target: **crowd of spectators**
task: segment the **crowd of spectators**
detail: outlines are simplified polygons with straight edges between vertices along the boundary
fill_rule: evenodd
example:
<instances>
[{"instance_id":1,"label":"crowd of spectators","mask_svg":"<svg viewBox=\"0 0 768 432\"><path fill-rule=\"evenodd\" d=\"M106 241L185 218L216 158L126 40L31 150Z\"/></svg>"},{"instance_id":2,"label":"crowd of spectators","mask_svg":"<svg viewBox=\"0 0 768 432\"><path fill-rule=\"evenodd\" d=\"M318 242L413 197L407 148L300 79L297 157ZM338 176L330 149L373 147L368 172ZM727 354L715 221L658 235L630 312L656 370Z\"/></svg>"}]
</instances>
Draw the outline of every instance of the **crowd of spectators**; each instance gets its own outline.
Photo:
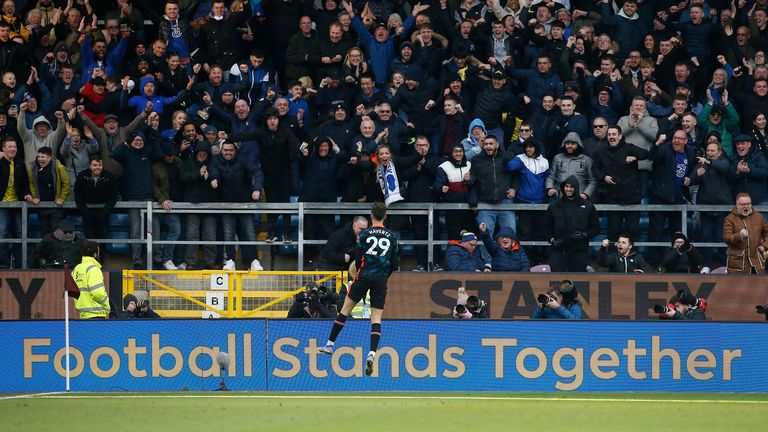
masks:
<instances>
[{"instance_id":1,"label":"crowd of spectators","mask_svg":"<svg viewBox=\"0 0 768 432\"><path fill-rule=\"evenodd\" d=\"M451 241L445 258L478 271L522 270L547 261L560 270L583 271L589 242L601 231L593 204L734 204L734 196L745 191L753 204L768 204L766 117L768 110L768 0L660 1L610 0L317 0L151 1L143 0L3 0L0 9L0 141L0 190L4 201L53 202L55 206L37 212L42 234L54 233L67 212L58 206L75 201L88 238L108 238L110 214L117 201L156 201L166 212L154 220L153 235L163 240L254 240L263 227L268 242L293 242L289 214L268 214L269 226L259 227L260 215L175 213L174 202L288 202L293 195L306 202L435 202L467 204L466 210L448 211L437 233ZM721 242L726 213L699 212L691 238L672 236L682 230L679 212L650 212L648 241L671 242L676 253L688 252L692 241ZM165 246L155 256L166 269L235 266L235 248ZM628 253L640 233L640 212L607 211L607 238ZM692 264L652 252L640 268L699 270L726 263L722 250L704 248ZM336 228L333 217L316 215L307 219L309 238L328 239ZM0 208L0 238L20 237L20 212ZM426 216L391 218L393 230L412 227L414 240L427 239ZM478 204L551 204L547 212L478 209ZM325 266L349 263L347 250L329 253L311 248ZM427 262L427 246L416 247L417 270L439 270L440 262ZM244 266L260 269L255 245L241 247ZM626 256L603 249L599 258L613 268L626 264ZM141 211L130 210L130 238L142 238ZM362 222L356 221L333 236L345 244ZM131 244L134 267L146 266L141 245ZM13 245L4 244L0 264L10 267ZM552 247L522 247L520 241L549 241Z\"/></svg>"}]
</instances>

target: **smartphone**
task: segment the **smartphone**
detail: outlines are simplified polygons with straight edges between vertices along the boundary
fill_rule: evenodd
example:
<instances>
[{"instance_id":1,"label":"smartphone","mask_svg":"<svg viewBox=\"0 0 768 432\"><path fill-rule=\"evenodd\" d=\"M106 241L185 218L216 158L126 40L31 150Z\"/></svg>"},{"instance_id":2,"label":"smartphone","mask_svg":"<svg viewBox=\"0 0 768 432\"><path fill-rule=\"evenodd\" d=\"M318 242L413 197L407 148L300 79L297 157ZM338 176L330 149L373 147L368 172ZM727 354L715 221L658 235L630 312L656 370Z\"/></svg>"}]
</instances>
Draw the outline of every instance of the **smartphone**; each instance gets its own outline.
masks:
<instances>
[{"instance_id":1,"label":"smartphone","mask_svg":"<svg viewBox=\"0 0 768 432\"><path fill-rule=\"evenodd\" d=\"M303 142L300 147L300 151L302 151L302 152L308 148L308 143L304 142Z\"/></svg>"}]
</instances>

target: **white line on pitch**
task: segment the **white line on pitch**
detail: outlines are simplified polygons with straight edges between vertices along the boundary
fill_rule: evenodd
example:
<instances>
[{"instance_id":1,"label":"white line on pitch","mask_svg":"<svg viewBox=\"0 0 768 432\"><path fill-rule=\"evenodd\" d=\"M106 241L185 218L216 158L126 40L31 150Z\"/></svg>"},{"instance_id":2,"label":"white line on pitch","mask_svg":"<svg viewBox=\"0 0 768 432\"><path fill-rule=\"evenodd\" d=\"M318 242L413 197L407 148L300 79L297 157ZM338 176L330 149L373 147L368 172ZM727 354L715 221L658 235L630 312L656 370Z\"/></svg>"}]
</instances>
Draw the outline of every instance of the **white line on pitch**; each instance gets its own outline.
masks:
<instances>
[{"instance_id":1,"label":"white line on pitch","mask_svg":"<svg viewBox=\"0 0 768 432\"><path fill-rule=\"evenodd\" d=\"M260 399L380 399L403 400L489 400L512 401L559 401L582 402L635 402L656 403L660 402L681 403L744 404L768 404L768 400L743 400L683 399L656 399L634 398L630 399L612 398L580 398L540 397L506 396L396 396L350 395L346 396L336 395L274 395L220 394L210 395L204 394L176 395L114 394L106 393L102 394L86 395L52 393L46 394L34 395L35 397L53 399L92 399L108 397L113 398L205 398Z\"/></svg>"},{"instance_id":2,"label":"white line on pitch","mask_svg":"<svg viewBox=\"0 0 768 432\"><path fill-rule=\"evenodd\" d=\"M0 396L0 400L7 400L16 399L31 398L42 397L56 395L61 395L65 392L48 392L46 393L42 393L24 394L9 396Z\"/></svg>"}]
</instances>

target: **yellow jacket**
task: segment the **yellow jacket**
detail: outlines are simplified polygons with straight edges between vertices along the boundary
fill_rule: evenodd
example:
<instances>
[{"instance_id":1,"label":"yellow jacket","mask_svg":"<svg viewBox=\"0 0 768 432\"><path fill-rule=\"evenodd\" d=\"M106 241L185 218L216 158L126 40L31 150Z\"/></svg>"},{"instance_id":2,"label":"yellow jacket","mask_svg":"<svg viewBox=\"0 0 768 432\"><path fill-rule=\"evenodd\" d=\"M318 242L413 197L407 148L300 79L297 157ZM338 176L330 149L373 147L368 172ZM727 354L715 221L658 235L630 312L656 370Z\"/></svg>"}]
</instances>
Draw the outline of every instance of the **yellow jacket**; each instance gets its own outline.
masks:
<instances>
[{"instance_id":1,"label":"yellow jacket","mask_svg":"<svg viewBox=\"0 0 768 432\"><path fill-rule=\"evenodd\" d=\"M85 256L80 263L73 269L72 276L80 291L80 297L75 300L75 306L80 315L80 319L101 318L107 318L110 310L108 297L104 282L101 266L93 257Z\"/></svg>"},{"instance_id":2,"label":"yellow jacket","mask_svg":"<svg viewBox=\"0 0 768 432\"><path fill-rule=\"evenodd\" d=\"M69 174L63 164L56 159L52 159L51 164L53 164L53 174L55 194L55 201L63 203L70 198L70 179ZM32 198L40 198L37 181L37 177L38 165L36 161L28 165L28 173Z\"/></svg>"}]
</instances>

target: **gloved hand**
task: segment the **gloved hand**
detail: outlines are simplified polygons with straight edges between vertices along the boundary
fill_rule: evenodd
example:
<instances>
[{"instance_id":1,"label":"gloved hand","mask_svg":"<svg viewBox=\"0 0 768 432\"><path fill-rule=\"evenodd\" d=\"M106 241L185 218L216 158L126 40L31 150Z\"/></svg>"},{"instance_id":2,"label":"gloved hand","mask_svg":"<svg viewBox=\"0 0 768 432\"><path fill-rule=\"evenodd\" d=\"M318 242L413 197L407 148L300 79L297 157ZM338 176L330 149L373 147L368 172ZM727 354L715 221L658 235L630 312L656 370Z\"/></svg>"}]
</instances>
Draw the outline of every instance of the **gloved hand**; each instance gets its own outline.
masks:
<instances>
[{"instance_id":1,"label":"gloved hand","mask_svg":"<svg viewBox=\"0 0 768 432\"><path fill-rule=\"evenodd\" d=\"M569 236L571 240L584 240L587 238L587 234L585 232L579 231L573 231Z\"/></svg>"},{"instance_id":2,"label":"gloved hand","mask_svg":"<svg viewBox=\"0 0 768 432\"><path fill-rule=\"evenodd\" d=\"M565 245L565 241L563 239L557 238L554 238L550 239L550 245L551 243L553 249L557 250L561 250L563 249Z\"/></svg>"}]
</instances>

